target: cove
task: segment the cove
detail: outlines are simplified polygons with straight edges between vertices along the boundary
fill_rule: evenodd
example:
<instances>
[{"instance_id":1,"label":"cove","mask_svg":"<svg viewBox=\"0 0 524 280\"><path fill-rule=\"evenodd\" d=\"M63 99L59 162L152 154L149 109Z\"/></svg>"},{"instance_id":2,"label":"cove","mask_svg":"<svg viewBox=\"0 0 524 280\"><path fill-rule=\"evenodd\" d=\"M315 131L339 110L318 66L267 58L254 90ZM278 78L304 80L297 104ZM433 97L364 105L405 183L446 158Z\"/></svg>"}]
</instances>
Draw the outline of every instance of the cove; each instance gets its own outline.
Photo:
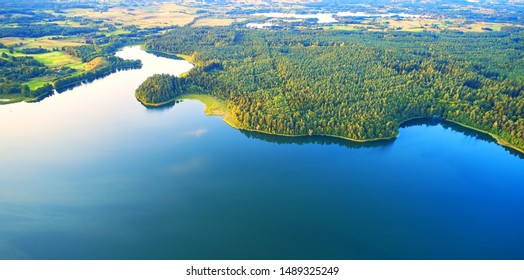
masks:
<instances>
[{"instance_id":1,"label":"cove","mask_svg":"<svg viewBox=\"0 0 524 280\"><path fill-rule=\"evenodd\" d=\"M203 103L189 100L158 109L146 109L134 98L134 90L149 76L155 73L182 74L193 67L187 61L157 57L134 47L118 52L120 57L142 60L144 68L119 72L35 103L20 103L0 106L0 259L524 259L524 160L521 155L499 146L489 137L449 123L433 120L414 121L401 128L399 137L390 141L359 143L324 137L282 137L236 130L217 117L205 116Z\"/></svg>"}]
</instances>

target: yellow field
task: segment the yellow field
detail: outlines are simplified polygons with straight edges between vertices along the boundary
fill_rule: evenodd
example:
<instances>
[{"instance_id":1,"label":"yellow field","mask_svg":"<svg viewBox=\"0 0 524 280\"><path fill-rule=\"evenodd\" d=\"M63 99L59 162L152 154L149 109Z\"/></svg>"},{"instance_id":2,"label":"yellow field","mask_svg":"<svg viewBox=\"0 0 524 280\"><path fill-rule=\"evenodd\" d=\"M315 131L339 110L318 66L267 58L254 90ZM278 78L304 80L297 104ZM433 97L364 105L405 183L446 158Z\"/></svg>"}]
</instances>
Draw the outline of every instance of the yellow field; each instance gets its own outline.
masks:
<instances>
[{"instance_id":1,"label":"yellow field","mask_svg":"<svg viewBox=\"0 0 524 280\"><path fill-rule=\"evenodd\" d=\"M502 27L507 26L519 26L517 25L508 24L500 23L494 23L478 22L480 23L475 23L463 26L453 27L449 29L451 29L458 30L466 32L485 32L487 31L482 28L489 28L493 30L494 31L500 31Z\"/></svg>"},{"instance_id":2,"label":"yellow field","mask_svg":"<svg viewBox=\"0 0 524 280\"><path fill-rule=\"evenodd\" d=\"M446 29L455 30L466 32L488 32L485 28L489 28L495 31L500 31L503 26L514 26L521 27L523 26L512 24L479 22L479 23L466 24L463 20L438 19L422 18L405 18L401 19L389 18L377 18L364 20L359 24L336 25L324 28L326 29L349 30L364 28L371 31L388 30L392 30L418 32L423 31L439 32Z\"/></svg>"},{"instance_id":3,"label":"yellow field","mask_svg":"<svg viewBox=\"0 0 524 280\"><path fill-rule=\"evenodd\" d=\"M249 18L235 18L235 22L243 22L249 20Z\"/></svg>"},{"instance_id":4,"label":"yellow field","mask_svg":"<svg viewBox=\"0 0 524 280\"><path fill-rule=\"evenodd\" d=\"M404 19L400 20L392 19L387 19L388 27L396 30L400 29L406 31L419 31L424 30L433 31L437 31L441 29L443 25L442 21L434 19L418 18L414 18L410 19Z\"/></svg>"},{"instance_id":5,"label":"yellow field","mask_svg":"<svg viewBox=\"0 0 524 280\"><path fill-rule=\"evenodd\" d=\"M98 12L86 9L75 9L67 10L67 13L71 16L79 16L94 19L102 19L108 22L117 23L121 23L125 25L135 25L142 28L159 27L174 25L182 26L191 23L195 17L195 10L193 9L170 3L166 3L147 7L142 7L134 9L116 8L112 8L105 12Z\"/></svg>"},{"instance_id":6,"label":"yellow field","mask_svg":"<svg viewBox=\"0 0 524 280\"><path fill-rule=\"evenodd\" d=\"M85 64L85 71L89 71L98 69L103 67L107 65L107 61L103 58L102 57L98 57Z\"/></svg>"},{"instance_id":7,"label":"yellow field","mask_svg":"<svg viewBox=\"0 0 524 280\"><path fill-rule=\"evenodd\" d=\"M192 27L211 26L227 26L231 25L234 21L234 19L226 18L204 18L202 19L198 19L195 23L191 25Z\"/></svg>"}]
</instances>

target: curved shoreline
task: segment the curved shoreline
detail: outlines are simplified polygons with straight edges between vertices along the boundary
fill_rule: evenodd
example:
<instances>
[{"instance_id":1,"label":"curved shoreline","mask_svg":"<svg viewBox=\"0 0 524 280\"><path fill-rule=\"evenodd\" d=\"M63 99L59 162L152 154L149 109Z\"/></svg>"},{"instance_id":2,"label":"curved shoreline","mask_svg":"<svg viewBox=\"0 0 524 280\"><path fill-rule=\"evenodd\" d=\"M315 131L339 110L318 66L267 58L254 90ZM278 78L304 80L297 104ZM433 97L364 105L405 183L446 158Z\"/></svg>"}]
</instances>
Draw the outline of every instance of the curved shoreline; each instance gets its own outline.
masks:
<instances>
[{"instance_id":1,"label":"curved shoreline","mask_svg":"<svg viewBox=\"0 0 524 280\"><path fill-rule=\"evenodd\" d=\"M219 113L214 113L207 110L208 103L198 98L198 96L203 96L213 98L221 103L222 101L213 96L203 95L184 95L169 101L171 102L179 100L197 100L201 102L205 105L206 114L211 115L222 116L225 123L236 129L260 133L285 137L298 137L317 136L338 138L358 143L362 143L396 139L401 134L397 131L395 136L391 137L376 138L361 140L336 135L314 134L310 135L306 134L296 135L290 135L275 133L248 128L243 127L237 124L231 119L230 114L227 110ZM483 133L492 137L498 145L509 148L524 154L524 149L515 146L503 139L499 136L489 132L449 119L440 119L475 131ZM401 126L410 121L420 119L428 119L432 116L423 116L406 119L399 123Z\"/></svg>"},{"instance_id":2,"label":"curved shoreline","mask_svg":"<svg viewBox=\"0 0 524 280\"><path fill-rule=\"evenodd\" d=\"M171 99L170 100L158 103L152 103L144 102L139 99L135 96L136 100L142 104L144 106L148 108L154 108L161 107L167 105L168 105L177 101L178 100L177 98Z\"/></svg>"},{"instance_id":3,"label":"curved shoreline","mask_svg":"<svg viewBox=\"0 0 524 280\"><path fill-rule=\"evenodd\" d=\"M0 106L22 102L31 103L38 102L44 97L50 96L56 92L61 93L75 88L85 83L90 83L98 79L104 78L118 71L122 71L129 70L140 69L133 66L122 66L124 67L119 67L112 70L101 68L100 76L90 80L90 78L84 78L84 79L72 82L56 87L54 83L60 79L55 80L51 82L52 90L43 93L37 96L33 97L12 98L8 100L2 101L0 102ZM94 72L88 71L69 76L63 77L65 79L70 78L88 73L92 73Z\"/></svg>"},{"instance_id":4,"label":"curved shoreline","mask_svg":"<svg viewBox=\"0 0 524 280\"><path fill-rule=\"evenodd\" d=\"M485 131L459 122L453 120L445 119L447 121L461 126L472 130L486 134L490 136L501 146L507 147L517 151L523 154L524 154L524 148L519 148L508 142L499 136L490 132Z\"/></svg>"}]
</instances>

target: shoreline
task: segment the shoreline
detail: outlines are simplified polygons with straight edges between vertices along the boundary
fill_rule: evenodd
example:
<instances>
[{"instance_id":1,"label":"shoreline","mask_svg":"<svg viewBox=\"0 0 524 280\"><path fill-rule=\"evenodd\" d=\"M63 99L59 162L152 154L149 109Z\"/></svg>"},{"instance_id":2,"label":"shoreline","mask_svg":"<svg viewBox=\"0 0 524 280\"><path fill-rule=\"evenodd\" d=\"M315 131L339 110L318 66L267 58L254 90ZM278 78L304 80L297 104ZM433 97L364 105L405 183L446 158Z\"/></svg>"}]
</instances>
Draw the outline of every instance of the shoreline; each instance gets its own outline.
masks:
<instances>
[{"instance_id":1,"label":"shoreline","mask_svg":"<svg viewBox=\"0 0 524 280\"><path fill-rule=\"evenodd\" d=\"M445 119L443 120L456 124L469 129L486 134L490 136L495 140L497 144L501 146L510 148L515 150L519 152L520 153L524 154L524 148L521 148L517 147L503 139L499 136L490 132L485 131L453 120Z\"/></svg>"},{"instance_id":2,"label":"shoreline","mask_svg":"<svg viewBox=\"0 0 524 280\"><path fill-rule=\"evenodd\" d=\"M342 139L349 141L360 143L372 142L379 141L397 139L401 134L397 132L395 136L391 137L376 138L370 139L360 140L342 136L334 135L315 134L309 135L305 134L297 135L290 135L275 133L253 129L243 127L237 124L231 119L230 114L226 109L224 112L216 113L207 111L208 103L203 101L200 97L212 98L219 102L224 102L215 97L202 94L187 94L179 97L173 100L197 100L201 102L205 105L205 111L207 115L221 116L224 122L235 129L256 132L271 135L286 137L300 137L315 136L330 137ZM499 136L489 132L449 119L439 118L439 120L447 121L469 129L489 135L495 140L498 145L512 149L524 154L524 149L515 146L503 139ZM407 122L419 119L428 119L432 116L423 116L406 119L399 123L400 127Z\"/></svg>"},{"instance_id":3,"label":"shoreline","mask_svg":"<svg viewBox=\"0 0 524 280\"><path fill-rule=\"evenodd\" d=\"M142 50L148 53L156 56L161 57L167 58L175 60L186 60L186 59L178 55L174 55L169 53L158 51L150 49L144 47L144 45L140 45L141 50Z\"/></svg>"},{"instance_id":4,"label":"shoreline","mask_svg":"<svg viewBox=\"0 0 524 280\"><path fill-rule=\"evenodd\" d=\"M145 103L139 100L140 103L147 107L160 107L179 100L189 99L190 100L197 100L203 103L205 106L204 112L208 115L222 116L224 122L235 129L285 137L302 137L313 136L332 137L354 142L358 143L362 143L378 141L390 140L398 138L400 135L399 131L396 131L394 136L368 139L362 140L337 135L317 134L308 135L310 134L291 135L275 133L243 127L233 121L227 107L223 102L223 101L213 96L205 94L184 94L168 101L159 103ZM495 134L449 119L439 118L442 120L447 121L472 130L489 135L495 140L498 145L512 149L524 155L524 149L516 146L503 139L499 136ZM209 102L202 100L208 98L214 98L213 102L216 106L216 102L222 103L222 109L216 112L208 108ZM187 55L177 54L172 54L162 53L185 60L195 65L197 64L193 61L191 61L191 57ZM407 122L418 119L428 119L432 116L422 116L420 117L415 117L400 121L399 124L399 128ZM145 50L146 52L152 50Z\"/></svg>"},{"instance_id":5,"label":"shoreline","mask_svg":"<svg viewBox=\"0 0 524 280\"><path fill-rule=\"evenodd\" d=\"M110 70L104 69L106 70L101 71L101 76L95 78L91 81L87 78L73 82L68 83L64 85L57 87L53 84L56 80L51 82L52 90L46 92L34 97L25 97L19 98L20 96L13 98L9 98L9 96L5 96L5 100L0 100L0 106L5 105L19 103L21 102L32 103L40 101L44 97L54 94L56 92L60 93L68 90L73 89L85 83L90 83L98 79L104 78L118 71L123 71L130 70L139 69L132 66L122 66L124 67L115 68L114 70ZM83 72L76 75L68 76L64 78L74 77L80 75L88 73L93 73L88 71L89 72Z\"/></svg>"},{"instance_id":6,"label":"shoreline","mask_svg":"<svg viewBox=\"0 0 524 280\"><path fill-rule=\"evenodd\" d=\"M170 100L159 103L152 103L144 102L139 99L135 97L136 99L139 103L148 108L156 108L160 107L173 103L177 101L177 98L171 99Z\"/></svg>"},{"instance_id":7,"label":"shoreline","mask_svg":"<svg viewBox=\"0 0 524 280\"><path fill-rule=\"evenodd\" d=\"M398 137L398 133L393 137L388 137L368 139L362 140L354 139L346 137L334 135L320 134L314 134L310 135L306 134L294 135L281 134L277 133L272 133L265 131L247 128L241 126L236 123L231 119L230 114L227 110L218 112L212 111L207 110L208 103L200 99L201 97L210 98L214 99L219 102L224 102L215 97L203 94L190 94L186 95L183 95L175 100L195 100L199 101L205 105L205 112L207 115L220 116L222 117L224 122L230 126L235 129L248 131L261 133L269 135L273 135L285 137L304 137L315 136L330 137L342 139L354 142L363 143L368 142L388 140L394 139Z\"/></svg>"}]
</instances>

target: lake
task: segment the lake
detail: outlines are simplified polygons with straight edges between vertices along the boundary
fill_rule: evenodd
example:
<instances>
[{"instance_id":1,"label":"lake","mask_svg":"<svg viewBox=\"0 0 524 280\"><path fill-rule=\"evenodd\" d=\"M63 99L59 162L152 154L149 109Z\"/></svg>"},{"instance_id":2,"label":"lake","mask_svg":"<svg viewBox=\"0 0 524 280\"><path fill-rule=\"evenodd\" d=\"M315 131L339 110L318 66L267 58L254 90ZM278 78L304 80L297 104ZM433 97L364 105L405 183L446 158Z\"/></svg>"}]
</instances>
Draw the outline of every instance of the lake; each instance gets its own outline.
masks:
<instances>
[{"instance_id":1,"label":"lake","mask_svg":"<svg viewBox=\"0 0 524 280\"><path fill-rule=\"evenodd\" d=\"M208 117L203 113L204 105L196 101L184 101L171 107L147 110L134 98L134 90L152 73L182 74L193 67L185 61L156 57L133 46L118 53L123 58L142 59L143 69L123 71L47 98L38 103L22 103L0 106L0 259L524 259L524 157L496 144L490 137L438 120L413 121L402 128L396 140L360 144L328 137L278 137L232 129L218 117Z\"/></svg>"},{"instance_id":2,"label":"lake","mask_svg":"<svg viewBox=\"0 0 524 280\"><path fill-rule=\"evenodd\" d=\"M319 24L320 23L331 23L338 22L334 17L333 19L333 14L328 13L306 14L298 14L286 13L272 12L270 13L256 13L252 15L257 16L262 16L270 18L287 18L308 19L317 19Z\"/></svg>"},{"instance_id":3,"label":"lake","mask_svg":"<svg viewBox=\"0 0 524 280\"><path fill-rule=\"evenodd\" d=\"M425 16L411 14L401 13L374 13L356 12L346 11L348 12L328 13L302 14L286 13L277 12L261 13L256 13L252 16L262 16L270 18L281 18L304 19L316 19L319 24L331 23L335 23L339 21L333 16L342 17L359 17L363 18L380 17L389 17L412 18L419 18ZM273 26L273 23L249 23L245 26L252 28L264 28Z\"/></svg>"}]
</instances>

